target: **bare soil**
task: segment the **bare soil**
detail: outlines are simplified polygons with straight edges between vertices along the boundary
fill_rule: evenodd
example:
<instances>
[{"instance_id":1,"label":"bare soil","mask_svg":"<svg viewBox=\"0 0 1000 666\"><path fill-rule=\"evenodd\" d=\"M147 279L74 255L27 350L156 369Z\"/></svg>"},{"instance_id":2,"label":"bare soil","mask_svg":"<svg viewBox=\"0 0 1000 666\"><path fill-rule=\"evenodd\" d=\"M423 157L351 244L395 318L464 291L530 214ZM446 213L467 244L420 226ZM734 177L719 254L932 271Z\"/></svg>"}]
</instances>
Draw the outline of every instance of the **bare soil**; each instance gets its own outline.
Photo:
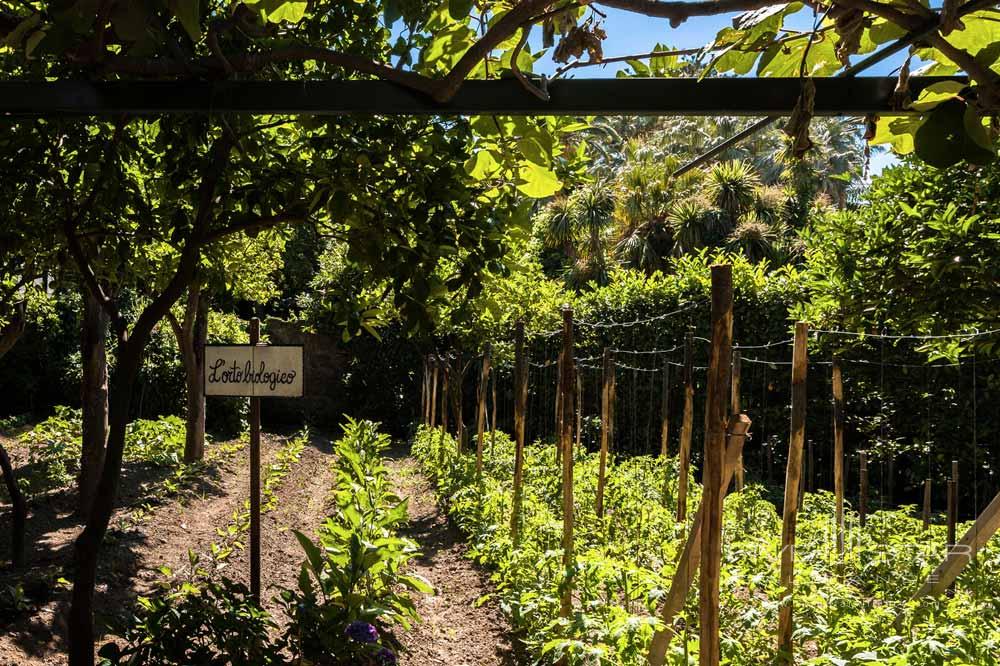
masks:
<instances>
[{"instance_id":1,"label":"bare soil","mask_svg":"<svg viewBox=\"0 0 1000 666\"><path fill-rule=\"evenodd\" d=\"M438 504L431 484L421 472L417 461L403 453L397 453L386 461L397 492L408 499L410 523L404 534L418 543L422 555L411 563L411 570L427 579L434 587L436 595L416 595L415 602L423 622L399 636L404 649L400 662L402 666L510 666L521 663L510 635L509 624L492 601L477 605L478 601L493 590L487 575L466 557L466 548L462 534L450 523Z\"/></svg>"},{"instance_id":2,"label":"bare soil","mask_svg":"<svg viewBox=\"0 0 1000 666\"><path fill-rule=\"evenodd\" d=\"M95 601L98 648L129 621L137 596L148 593L163 576L158 570L165 565L180 574L189 569L189 550L204 556L219 538L216 530L225 526L246 499L249 482L248 448L244 447L229 459L210 462L206 473L185 496L150 507L165 471L138 467L124 470L118 510L112 520L104 548ZM70 578L72 545L83 524L72 514L75 492L65 489L34 500L28 510L29 570L13 573L5 561L0 573L0 591L21 582L28 597L28 609L11 618L0 617L0 666L65 664L65 618L69 588L56 582L59 577ZM291 529L311 532L326 517L326 502L331 484L329 439L315 437L277 489L278 505L262 518L262 577L268 609L278 611L269 586L293 586L303 557ZM219 574L248 584L248 554L241 550ZM266 433L262 438L262 465L266 468L285 439ZM9 545L9 507L0 507L0 552L5 554ZM16 447L10 439L3 444Z\"/></svg>"}]
</instances>

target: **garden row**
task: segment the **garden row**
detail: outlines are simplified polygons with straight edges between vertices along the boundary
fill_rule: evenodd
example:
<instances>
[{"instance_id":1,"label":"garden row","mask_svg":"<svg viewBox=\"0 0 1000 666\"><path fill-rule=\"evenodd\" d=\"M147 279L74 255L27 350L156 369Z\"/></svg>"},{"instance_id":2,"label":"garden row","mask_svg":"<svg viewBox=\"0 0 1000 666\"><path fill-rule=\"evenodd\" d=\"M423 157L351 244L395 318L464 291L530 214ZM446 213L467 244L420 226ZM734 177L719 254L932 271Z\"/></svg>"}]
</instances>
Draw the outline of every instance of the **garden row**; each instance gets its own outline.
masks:
<instances>
[{"instance_id":1,"label":"garden row","mask_svg":"<svg viewBox=\"0 0 1000 666\"><path fill-rule=\"evenodd\" d=\"M155 593L141 599L135 620L121 641L109 642L99 651L104 664L226 664L264 666L307 663L373 665L395 664L398 645L391 631L407 627L418 619L410 591L431 592L426 582L403 571L416 552L416 545L396 533L407 517L406 503L395 495L380 455L390 439L378 431L375 423L350 420L344 427L344 435L335 445L333 469L336 479L332 494L332 513L319 528L317 541L300 532L295 533L305 555L295 587L277 589L282 622L254 602L247 587L220 574L221 566L235 548L241 548L248 525L245 509L236 511L229 525L219 529L220 541L211 545L211 567L203 566L199 555L190 555L190 568L181 575L167 569ZM273 510L277 502L274 492L309 438L305 435L290 439L267 470L263 511Z\"/></svg>"},{"instance_id":2,"label":"garden row","mask_svg":"<svg viewBox=\"0 0 1000 666\"><path fill-rule=\"evenodd\" d=\"M603 518L595 510L599 456L577 449L574 453L574 559L568 568L563 566L561 475L553 442L539 442L525 449L522 505L516 538L512 531L512 493L515 458L514 443L502 432L484 443L483 471L477 475L475 456L459 453L457 443L444 431L421 426L414 441L414 452L435 482L452 518L468 536L471 556L490 569L500 603L520 638L540 663L643 665L653 632L662 627L657 611L671 584L694 512L688 512L688 524L676 522L677 460L643 456L610 461ZM846 511L846 549L842 559L837 554L833 495L822 491L805 495L797 530L794 619L796 652L809 666L1000 664L1000 629L990 620L1000 612L1000 551L995 542L979 552L959 578L952 596L908 601L940 561L946 538L944 526L931 525L925 530L913 507L873 513L862 528L856 512ZM773 661L779 610L783 603L779 574L781 521L772 503L763 498L760 486L750 485L726 499L721 590L723 660L733 665L757 665ZM687 664L698 656L697 591L691 590L673 628L676 632L667 663ZM571 613L560 613L560 600L567 588L573 589ZM688 500L697 507L701 490L690 478Z\"/></svg>"}]
</instances>

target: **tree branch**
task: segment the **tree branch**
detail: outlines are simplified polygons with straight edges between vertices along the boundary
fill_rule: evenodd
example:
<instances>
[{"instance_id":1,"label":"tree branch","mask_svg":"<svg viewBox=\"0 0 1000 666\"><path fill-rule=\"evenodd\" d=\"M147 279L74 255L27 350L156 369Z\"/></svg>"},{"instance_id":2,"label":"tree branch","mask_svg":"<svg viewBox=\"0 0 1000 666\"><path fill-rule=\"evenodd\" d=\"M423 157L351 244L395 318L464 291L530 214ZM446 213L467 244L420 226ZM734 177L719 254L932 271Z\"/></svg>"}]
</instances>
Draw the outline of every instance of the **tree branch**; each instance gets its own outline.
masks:
<instances>
[{"instance_id":1,"label":"tree branch","mask_svg":"<svg viewBox=\"0 0 1000 666\"><path fill-rule=\"evenodd\" d=\"M286 212L270 217L256 218L251 220L235 223L207 233L201 240L203 246L220 240L231 235L241 232L252 234L286 223L295 223L307 221L308 216L293 212Z\"/></svg>"}]
</instances>

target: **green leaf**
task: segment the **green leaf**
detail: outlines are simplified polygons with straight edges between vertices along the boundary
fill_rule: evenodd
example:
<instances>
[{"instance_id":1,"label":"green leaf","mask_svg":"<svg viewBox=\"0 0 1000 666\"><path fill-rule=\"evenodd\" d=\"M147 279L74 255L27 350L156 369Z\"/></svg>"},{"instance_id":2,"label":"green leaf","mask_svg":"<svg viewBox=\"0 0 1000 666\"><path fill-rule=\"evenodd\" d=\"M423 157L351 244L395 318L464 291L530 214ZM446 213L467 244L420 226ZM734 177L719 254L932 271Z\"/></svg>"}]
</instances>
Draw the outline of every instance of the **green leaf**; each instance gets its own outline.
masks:
<instances>
[{"instance_id":1,"label":"green leaf","mask_svg":"<svg viewBox=\"0 0 1000 666\"><path fill-rule=\"evenodd\" d=\"M917 100L911 103L910 108L917 110L924 111L931 110L946 100L953 99L966 87L966 84L956 81L944 81L932 85L922 90Z\"/></svg>"},{"instance_id":2,"label":"green leaf","mask_svg":"<svg viewBox=\"0 0 1000 666\"><path fill-rule=\"evenodd\" d=\"M475 0L449 0L448 5L449 13L453 19L460 20L465 19L471 11L474 1Z\"/></svg>"},{"instance_id":3,"label":"green leaf","mask_svg":"<svg viewBox=\"0 0 1000 666\"><path fill-rule=\"evenodd\" d=\"M480 150L465 162L465 171L473 178L477 180L482 180L492 176L499 169L500 164L489 150Z\"/></svg>"},{"instance_id":4,"label":"green leaf","mask_svg":"<svg viewBox=\"0 0 1000 666\"><path fill-rule=\"evenodd\" d=\"M519 167L517 189L525 195L535 199L545 198L553 195L561 189L563 185L556 174L551 170L532 162L522 162Z\"/></svg>"},{"instance_id":5,"label":"green leaf","mask_svg":"<svg viewBox=\"0 0 1000 666\"><path fill-rule=\"evenodd\" d=\"M938 168L944 168L955 164L963 159L965 134L964 123L965 104L956 100L949 100L936 107L914 135L915 153L927 163Z\"/></svg>"},{"instance_id":6,"label":"green leaf","mask_svg":"<svg viewBox=\"0 0 1000 666\"><path fill-rule=\"evenodd\" d=\"M200 0L168 0L168 6L170 10L177 18L185 30L194 42L198 42L202 38L200 7Z\"/></svg>"},{"instance_id":7,"label":"green leaf","mask_svg":"<svg viewBox=\"0 0 1000 666\"><path fill-rule=\"evenodd\" d=\"M383 12L385 24L390 27L398 20L402 17L402 11L399 5L399 0L385 0L383 4Z\"/></svg>"}]
</instances>

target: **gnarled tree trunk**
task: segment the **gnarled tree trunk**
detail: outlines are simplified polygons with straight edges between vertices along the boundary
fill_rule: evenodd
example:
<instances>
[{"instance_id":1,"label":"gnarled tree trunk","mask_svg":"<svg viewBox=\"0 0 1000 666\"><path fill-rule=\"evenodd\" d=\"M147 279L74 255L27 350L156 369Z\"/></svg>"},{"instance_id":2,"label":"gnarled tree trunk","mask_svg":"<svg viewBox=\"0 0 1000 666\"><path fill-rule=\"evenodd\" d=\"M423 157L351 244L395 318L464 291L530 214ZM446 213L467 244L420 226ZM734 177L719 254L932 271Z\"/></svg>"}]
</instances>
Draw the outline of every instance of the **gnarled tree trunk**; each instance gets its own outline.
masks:
<instances>
[{"instance_id":1,"label":"gnarled tree trunk","mask_svg":"<svg viewBox=\"0 0 1000 666\"><path fill-rule=\"evenodd\" d=\"M79 495L77 513L81 516L88 515L103 465L108 434L108 368L106 348L106 335L109 317L99 302L87 288L82 288L83 311L81 329L81 351L82 371L81 394L82 418L82 445L78 486Z\"/></svg>"},{"instance_id":2,"label":"gnarled tree trunk","mask_svg":"<svg viewBox=\"0 0 1000 666\"><path fill-rule=\"evenodd\" d=\"M186 307L183 321L179 321L171 313L168 317L175 335L185 371L187 396L186 423L186 434L184 456L184 460L187 464L204 458L206 419L206 402L203 377L204 373L205 346L207 342L209 299L202 291L200 285L196 282L189 287Z\"/></svg>"}]
</instances>

